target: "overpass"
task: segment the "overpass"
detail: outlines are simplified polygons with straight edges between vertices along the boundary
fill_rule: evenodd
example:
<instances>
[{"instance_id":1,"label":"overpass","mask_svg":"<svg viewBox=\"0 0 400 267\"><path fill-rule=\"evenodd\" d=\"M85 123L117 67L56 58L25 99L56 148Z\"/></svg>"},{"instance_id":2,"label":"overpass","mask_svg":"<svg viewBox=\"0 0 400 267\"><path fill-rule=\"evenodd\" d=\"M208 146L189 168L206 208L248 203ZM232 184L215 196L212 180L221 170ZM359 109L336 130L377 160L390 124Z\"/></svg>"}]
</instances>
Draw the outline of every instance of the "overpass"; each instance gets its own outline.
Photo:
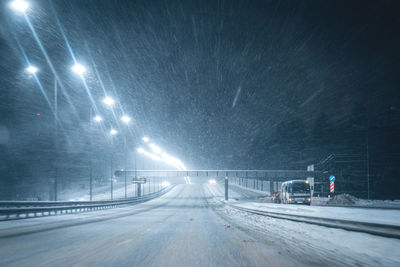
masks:
<instances>
[{"instance_id":1,"label":"overpass","mask_svg":"<svg viewBox=\"0 0 400 267\"><path fill-rule=\"evenodd\" d=\"M250 180L253 184L253 189L259 189L262 191L267 191L271 194L279 188L280 183L288 180L314 178L319 172L315 171L293 170L118 170L114 172L115 177L144 178L157 177L168 178L189 177L212 178L220 178L224 179L225 189L225 200L228 200L229 184L231 182L248 187ZM141 186L139 184L138 189L138 195L140 195Z\"/></svg>"}]
</instances>

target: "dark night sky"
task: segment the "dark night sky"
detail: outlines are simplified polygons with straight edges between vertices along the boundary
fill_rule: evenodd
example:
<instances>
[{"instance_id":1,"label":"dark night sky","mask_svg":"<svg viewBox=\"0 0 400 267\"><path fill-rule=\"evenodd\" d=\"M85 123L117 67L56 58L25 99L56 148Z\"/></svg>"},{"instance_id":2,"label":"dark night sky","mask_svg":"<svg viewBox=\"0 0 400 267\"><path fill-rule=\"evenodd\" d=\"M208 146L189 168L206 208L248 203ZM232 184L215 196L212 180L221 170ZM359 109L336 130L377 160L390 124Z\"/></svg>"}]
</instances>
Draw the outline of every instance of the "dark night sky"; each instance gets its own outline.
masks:
<instances>
[{"instance_id":1,"label":"dark night sky","mask_svg":"<svg viewBox=\"0 0 400 267\"><path fill-rule=\"evenodd\" d=\"M33 1L28 16L61 82L59 104L61 131L58 157L71 164L80 164L90 157L87 150L89 140L94 139L97 145L96 158L104 158L109 150L102 134L92 135L88 129L90 102L82 81L69 71L73 60L62 34L63 31L77 60L84 63L88 70L85 79L95 101L99 102L104 95L101 82L107 93L118 99L124 111L136 119L128 140L133 150L144 134L149 136L192 168L257 169L305 169L307 164L316 163L331 154L355 154L365 157L366 133L369 138L371 166L375 183L385 181L395 187L399 185L400 137L400 51L400 9L397 1L110 1ZM7 176L33 180L38 175L51 176L54 148L51 141L54 135L54 118L35 80L24 72L26 65L22 50L33 64L40 66L39 78L52 103L54 76L24 17L11 12L5 0L0 3L0 141L2 162L0 168L3 185ZM392 195L400 196L397 190Z\"/></svg>"}]
</instances>

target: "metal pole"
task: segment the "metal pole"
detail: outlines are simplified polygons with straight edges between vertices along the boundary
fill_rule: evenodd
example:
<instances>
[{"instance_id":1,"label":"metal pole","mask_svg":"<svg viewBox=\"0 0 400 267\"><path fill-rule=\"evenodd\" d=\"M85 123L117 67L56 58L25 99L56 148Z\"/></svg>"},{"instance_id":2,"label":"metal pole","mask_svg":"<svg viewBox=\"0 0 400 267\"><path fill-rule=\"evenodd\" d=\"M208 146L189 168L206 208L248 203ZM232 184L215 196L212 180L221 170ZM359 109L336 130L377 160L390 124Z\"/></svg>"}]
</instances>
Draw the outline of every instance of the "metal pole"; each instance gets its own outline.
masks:
<instances>
[{"instance_id":1,"label":"metal pole","mask_svg":"<svg viewBox=\"0 0 400 267\"><path fill-rule=\"evenodd\" d=\"M55 153L55 162L56 162L55 166L55 170L54 193L54 200L57 201L58 199L58 191L57 193L58 185L57 187L58 179L58 173L57 162L58 156L57 158L58 152L58 125L57 121L58 115L58 100L57 102L58 95L57 84L57 80L55 77L54 92L54 99L55 119L54 121L55 125L55 133L54 137Z\"/></svg>"},{"instance_id":2,"label":"metal pole","mask_svg":"<svg viewBox=\"0 0 400 267\"><path fill-rule=\"evenodd\" d=\"M125 185L124 191L125 189L125 200L127 197L127 171L126 173L127 167L127 152L126 139L126 135L125 137L125 164L124 162L125 167L124 165L125 171L125 178L124 176L125 180L125 184L124 187Z\"/></svg>"},{"instance_id":3,"label":"metal pole","mask_svg":"<svg viewBox=\"0 0 400 267\"><path fill-rule=\"evenodd\" d=\"M92 173L92 160L90 160L90 201L92 201L92 194L93 196L92 191L93 180Z\"/></svg>"},{"instance_id":4,"label":"metal pole","mask_svg":"<svg viewBox=\"0 0 400 267\"><path fill-rule=\"evenodd\" d=\"M369 161L369 142L368 127L367 129L366 137L367 145L366 144L367 152L367 187L368 201L370 198L370 178Z\"/></svg>"},{"instance_id":5,"label":"metal pole","mask_svg":"<svg viewBox=\"0 0 400 267\"><path fill-rule=\"evenodd\" d=\"M58 198L57 193L58 193L57 190L58 186L57 185L58 180L57 177L58 173L57 175L57 167L55 171L55 175L54 190L54 199L56 202Z\"/></svg>"},{"instance_id":6,"label":"metal pole","mask_svg":"<svg viewBox=\"0 0 400 267\"><path fill-rule=\"evenodd\" d=\"M228 178L226 175L225 180L225 200L228 200Z\"/></svg>"},{"instance_id":7,"label":"metal pole","mask_svg":"<svg viewBox=\"0 0 400 267\"><path fill-rule=\"evenodd\" d=\"M110 164L110 168L111 178L110 176L111 180L110 178L111 183L110 184L110 188L111 200L113 200L113 173L112 169L113 163L113 158L111 154Z\"/></svg>"}]
</instances>

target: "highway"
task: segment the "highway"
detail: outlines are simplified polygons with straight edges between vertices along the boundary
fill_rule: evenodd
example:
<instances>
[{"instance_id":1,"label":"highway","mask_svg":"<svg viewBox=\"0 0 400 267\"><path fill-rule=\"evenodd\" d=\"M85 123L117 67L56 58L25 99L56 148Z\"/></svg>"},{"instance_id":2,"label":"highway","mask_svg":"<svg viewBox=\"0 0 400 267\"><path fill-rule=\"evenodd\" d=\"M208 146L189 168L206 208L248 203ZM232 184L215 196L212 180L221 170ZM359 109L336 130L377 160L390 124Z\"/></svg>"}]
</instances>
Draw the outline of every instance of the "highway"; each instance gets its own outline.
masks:
<instances>
[{"instance_id":1,"label":"highway","mask_svg":"<svg viewBox=\"0 0 400 267\"><path fill-rule=\"evenodd\" d=\"M400 263L396 250L400 245L399 240L305 224L270 218L264 218L231 209L218 200L222 193L221 187L205 184L179 184L162 197L145 203L108 210L53 216L22 220L0 222L0 266L301 266L318 265L322 266L380 264L395 266ZM344 237L351 239L353 243L342 244L338 241ZM324 237L324 233L328 236L337 236L338 240ZM352 249L354 242L360 242L357 247ZM379 257L380 253L385 253L385 258ZM240 199L240 193L235 195ZM380 244L378 249L375 244Z\"/></svg>"}]
</instances>

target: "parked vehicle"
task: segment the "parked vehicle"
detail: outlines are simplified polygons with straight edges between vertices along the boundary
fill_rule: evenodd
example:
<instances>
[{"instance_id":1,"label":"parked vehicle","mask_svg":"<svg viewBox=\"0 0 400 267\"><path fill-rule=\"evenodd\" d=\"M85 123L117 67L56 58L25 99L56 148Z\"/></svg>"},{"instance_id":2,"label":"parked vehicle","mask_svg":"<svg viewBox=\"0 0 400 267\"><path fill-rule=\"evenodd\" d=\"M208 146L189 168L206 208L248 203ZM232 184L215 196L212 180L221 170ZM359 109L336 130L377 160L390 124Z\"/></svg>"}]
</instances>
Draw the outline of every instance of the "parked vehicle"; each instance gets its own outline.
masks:
<instances>
[{"instance_id":1,"label":"parked vehicle","mask_svg":"<svg viewBox=\"0 0 400 267\"><path fill-rule=\"evenodd\" d=\"M283 183L281 189L282 187L281 198L281 202L287 204L303 204L310 205L311 203L311 191L310 184L308 180L292 180Z\"/></svg>"}]
</instances>

